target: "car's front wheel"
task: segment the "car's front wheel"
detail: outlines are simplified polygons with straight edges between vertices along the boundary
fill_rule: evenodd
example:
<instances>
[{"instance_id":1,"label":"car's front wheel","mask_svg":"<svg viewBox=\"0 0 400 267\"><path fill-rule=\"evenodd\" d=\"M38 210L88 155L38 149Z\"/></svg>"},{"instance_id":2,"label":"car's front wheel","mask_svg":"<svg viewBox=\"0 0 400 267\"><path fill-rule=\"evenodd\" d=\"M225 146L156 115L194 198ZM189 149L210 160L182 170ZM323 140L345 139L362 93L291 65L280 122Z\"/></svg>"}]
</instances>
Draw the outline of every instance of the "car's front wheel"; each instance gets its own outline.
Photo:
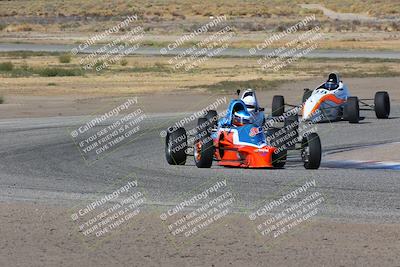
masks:
<instances>
[{"instance_id":1,"label":"car's front wheel","mask_svg":"<svg viewBox=\"0 0 400 267\"><path fill-rule=\"evenodd\" d=\"M167 132L165 147L165 153L167 162L171 165L185 165L187 156L186 152L187 148L187 139L186 130L183 128L179 128L175 129L168 129Z\"/></svg>"},{"instance_id":2,"label":"car's front wheel","mask_svg":"<svg viewBox=\"0 0 400 267\"><path fill-rule=\"evenodd\" d=\"M267 131L266 135L268 143L275 148L275 150L272 155L272 164L274 168L282 168L285 166L287 158L287 148L285 143L280 141L284 138L282 138L282 131L279 130L281 129L276 128L272 128Z\"/></svg>"},{"instance_id":3,"label":"car's front wheel","mask_svg":"<svg viewBox=\"0 0 400 267\"><path fill-rule=\"evenodd\" d=\"M310 96L311 96L313 91L307 88L305 89L304 90L304 91L302 99L302 103L305 103Z\"/></svg>"},{"instance_id":4,"label":"car's front wheel","mask_svg":"<svg viewBox=\"0 0 400 267\"><path fill-rule=\"evenodd\" d=\"M271 112L273 117L282 116L284 112L284 96L279 95L275 95L273 98L272 105L271 110L272 108L272 112Z\"/></svg>"},{"instance_id":5,"label":"car's front wheel","mask_svg":"<svg viewBox=\"0 0 400 267\"><path fill-rule=\"evenodd\" d=\"M297 115L292 115L285 118L284 122L285 136L287 147L289 149L294 149L298 139L299 134L298 133L299 124L298 115L296 114Z\"/></svg>"},{"instance_id":6,"label":"car's front wheel","mask_svg":"<svg viewBox=\"0 0 400 267\"><path fill-rule=\"evenodd\" d=\"M358 123L359 121L359 102L358 97L348 97L346 102L344 106L344 118L350 122L348 123Z\"/></svg>"},{"instance_id":7,"label":"car's front wheel","mask_svg":"<svg viewBox=\"0 0 400 267\"><path fill-rule=\"evenodd\" d=\"M317 133L311 133L306 136L304 136L302 140L301 151L301 156L304 163L304 167L307 169L317 169L320 167L322 152L320 139Z\"/></svg>"},{"instance_id":8,"label":"car's front wheel","mask_svg":"<svg viewBox=\"0 0 400 267\"><path fill-rule=\"evenodd\" d=\"M214 153L214 147L212 138L210 132L210 125L209 127L210 121L205 118L199 118L198 121L197 131L195 140L194 145L194 159L195 163L198 168L210 168L212 165Z\"/></svg>"},{"instance_id":9,"label":"car's front wheel","mask_svg":"<svg viewBox=\"0 0 400 267\"><path fill-rule=\"evenodd\" d=\"M389 94L385 91L379 91L381 92L376 92L374 100L374 102L376 117L380 119L386 119L389 117L390 111L390 101Z\"/></svg>"}]
</instances>

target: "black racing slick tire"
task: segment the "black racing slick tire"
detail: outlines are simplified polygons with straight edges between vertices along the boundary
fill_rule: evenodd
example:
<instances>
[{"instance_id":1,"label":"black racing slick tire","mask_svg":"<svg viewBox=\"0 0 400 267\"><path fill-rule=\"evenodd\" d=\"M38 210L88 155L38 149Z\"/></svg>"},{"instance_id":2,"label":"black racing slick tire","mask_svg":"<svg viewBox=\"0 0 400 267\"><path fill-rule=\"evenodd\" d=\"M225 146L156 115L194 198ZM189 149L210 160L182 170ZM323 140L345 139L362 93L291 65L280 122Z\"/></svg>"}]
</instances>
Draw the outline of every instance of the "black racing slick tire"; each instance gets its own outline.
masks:
<instances>
[{"instance_id":1,"label":"black racing slick tire","mask_svg":"<svg viewBox=\"0 0 400 267\"><path fill-rule=\"evenodd\" d=\"M390 101L389 94L385 91L379 91L381 92L376 92L374 99L375 113L377 118L382 119L386 119L389 117L390 113Z\"/></svg>"},{"instance_id":2,"label":"black racing slick tire","mask_svg":"<svg viewBox=\"0 0 400 267\"><path fill-rule=\"evenodd\" d=\"M194 159L195 163L198 168L210 168L212 165L214 153L214 147L210 132L210 122L205 118L199 118L198 121L197 131L195 140L194 145Z\"/></svg>"},{"instance_id":3,"label":"black racing slick tire","mask_svg":"<svg viewBox=\"0 0 400 267\"><path fill-rule=\"evenodd\" d=\"M302 99L302 103L305 103L306 101L311 95L313 91L307 88L305 89L304 90L304 91Z\"/></svg>"},{"instance_id":4,"label":"black racing slick tire","mask_svg":"<svg viewBox=\"0 0 400 267\"><path fill-rule=\"evenodd\" d=\"M317 169L320 167L322 152L320 139L317 133L311 133L306 136L304 136L302 140L301 151L301 156L304 163L304 167L307 169Z\"/></svg>"},{"instance_id":5,"label":"black racing slick tire","mask_svg":"<svg viewBox=\"0 0 400 267\"><path fill-rule=\"evenodd\" d=\"M285 118L284 125L286 137L285 137L287 149L294 149L298 139L298 132L299 124L298 115L296 114L297 115L292 115Z\"/></svg>"},{"instance_id":6,"label":"black racing slick tire","mask_svg":"<svg viewBox=\"0 0 400 267\"><path fill-rule=\"evenodd\" d=\"M272 105L271 110L272 108L272 115L273 117L282 116L284 112L284 97L280 95L275 95L273 98Z\"/></svg>"},{"instance_id":7,"label":"black racing slick tire","mask_svg":"<svg viewBox=\"0 0 400 267\"><path fill-rule=\"evenodd\" d=\"M281 132L279 128L272 128L268 130L266 134L267 140L269 144L270 145L276 148L275 152L272 155L272 164L274 168L282 168L285 166L287 158L287 151L286 144L280 142L281 138L282 140Z\"/></svg>"},{"instance_id":8,"label":"black racing slick tire","mask_svg":"<svg viewBox=\"0 0 400 267\"><path fill-rule=\"evenodd\" d=\"M167 133L165 147L165 153L167 162L171 165L185 165L187 156L186 152L187 148L187 137L186 130L183 128L171 129L171 128L167 130Z\"/></svg>"},{"instance_id":9,"label":"black racing slick tire","mask_svg":"<svg viewBox=\"0 0 400 267\"><path fill-rule=\"evenodd\" d=\"M205 116L205 117L210 123L210 127L213 128L217 126L218 118L218 114L216 110L208 110Z\"/></svg>"},{"instance_id":10,"label":"black racing slick tire","mask_svg":"<svg viewBox=\"0 0 400 267\"><path fill-rule=\"evenodd\" d=\"M358 123L360 118L359 111L359 102L358 97L348 97L346 102L344 106L344 118L350 122L348 123Z\"/></svg>"},{"instance_id":11,"label":"black racing slick tire","mask_svg":"<svg viewBox=\"0 0 400 267\"><path fill-rule=\"evenodd\" d=\"M275 154L275 151L272 155L272 164L274 168L284 168L285 164L286 164L287 154L287 150L285 149L281 149L276 152Z\"/></svg>"}]
</instances>

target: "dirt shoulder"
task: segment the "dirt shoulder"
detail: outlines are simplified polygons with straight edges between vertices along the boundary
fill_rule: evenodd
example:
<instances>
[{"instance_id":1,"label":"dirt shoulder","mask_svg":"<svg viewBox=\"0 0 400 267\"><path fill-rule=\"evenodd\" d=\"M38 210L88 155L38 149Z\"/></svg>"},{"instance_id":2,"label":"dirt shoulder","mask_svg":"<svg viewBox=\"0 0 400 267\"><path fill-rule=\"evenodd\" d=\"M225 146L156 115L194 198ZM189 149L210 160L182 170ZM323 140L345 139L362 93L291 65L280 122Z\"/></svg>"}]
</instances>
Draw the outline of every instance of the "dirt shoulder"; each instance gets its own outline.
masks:
<instances>
[{"instance_id":1,"label":"dirt shoulder","mask_svg":"<svg viewBox=\"0 0 400 267\"><path fill-rule=\"evenodd\" d=\"M2 245L0 251L0 265L5 266L204 266L294 266L395 266L400 262L400 243L399 224L378 224L338 222L320 219L308 222L295 231L286 233L273 242L268 243L257 233L246 216L236 214L230 215L217 225L211 225L208 232L202 233L193 240L171 240L171 235L161 221L157 212L146 212L139 214L133 223L125 227L116 229L114 234L96 247L88 247L78 236L69 217L67 208L23 203L1 203L0 208Z\"/></svg>"}]
</instances>

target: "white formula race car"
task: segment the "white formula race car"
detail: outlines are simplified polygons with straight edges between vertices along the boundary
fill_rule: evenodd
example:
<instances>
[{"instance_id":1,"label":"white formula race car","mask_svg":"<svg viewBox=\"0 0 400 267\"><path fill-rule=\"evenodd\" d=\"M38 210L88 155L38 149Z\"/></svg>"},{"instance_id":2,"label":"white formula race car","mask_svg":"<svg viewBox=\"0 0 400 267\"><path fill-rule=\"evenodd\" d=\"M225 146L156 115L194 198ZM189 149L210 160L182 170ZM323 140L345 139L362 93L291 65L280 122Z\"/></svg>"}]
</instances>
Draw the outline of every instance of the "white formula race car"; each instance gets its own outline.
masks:
<instances>
[{"instance_id":1,"label":"white formula race car","mask_svg":"<svg viewBox=\"0 0 400 267\"><path fill-rule=\"evenodd\" d=\"M376 92L374 99L360 99L355 96L351 96L347 87L339 78L339 76L335 73L330 73L327 82L322 84L314 90L305 89L303 96L303 103L300 114L303 118L305 120L316 122L345 120L351 123L358 123L360 120L360 110L375 111L376 117L380 119L388 119L390 112L390 101L389 94L385 91ZM297 107L296 106L285 104L283 96L274 96L272 106L272 116L281 116L285 111L284 106ZM373 104L367 101L374 101Z\"/></svg>"}]
</instances>

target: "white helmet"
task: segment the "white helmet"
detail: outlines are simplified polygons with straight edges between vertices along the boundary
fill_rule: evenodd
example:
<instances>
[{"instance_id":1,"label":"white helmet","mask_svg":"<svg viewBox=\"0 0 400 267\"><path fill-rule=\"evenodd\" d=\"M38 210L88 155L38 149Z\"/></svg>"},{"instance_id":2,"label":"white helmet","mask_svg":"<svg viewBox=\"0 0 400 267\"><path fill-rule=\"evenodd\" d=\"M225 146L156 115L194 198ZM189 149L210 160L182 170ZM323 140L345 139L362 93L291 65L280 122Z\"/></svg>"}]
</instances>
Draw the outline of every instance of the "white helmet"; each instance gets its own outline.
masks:
<instances>
[{"instance_id":1,"label":"white helmet","mask_svg":"<svg viewBox=\"0 0 400 267\"><path fill-rule=\"evenodd\" d=\"M256 111L257 106L258 106L256 97L255 93L252 89L247 89L243 94L242 96L242 100L245 104L249 112L253 112Z\"/></svg>"}]
</instances>

